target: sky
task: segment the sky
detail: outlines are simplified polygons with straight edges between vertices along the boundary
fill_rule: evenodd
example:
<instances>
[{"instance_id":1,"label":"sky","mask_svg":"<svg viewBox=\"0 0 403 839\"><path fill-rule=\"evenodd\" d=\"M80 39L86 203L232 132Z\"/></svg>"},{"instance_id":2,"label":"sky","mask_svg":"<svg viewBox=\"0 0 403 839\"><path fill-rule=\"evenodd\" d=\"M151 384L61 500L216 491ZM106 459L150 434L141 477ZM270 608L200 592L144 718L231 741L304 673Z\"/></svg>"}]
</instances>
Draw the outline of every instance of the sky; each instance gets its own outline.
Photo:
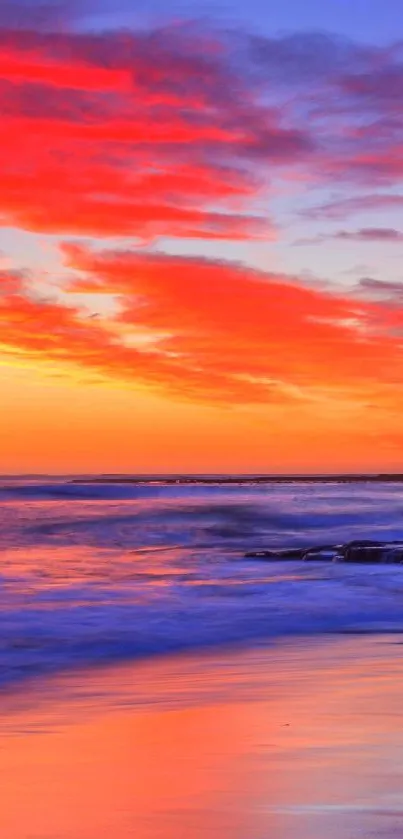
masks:
<instances>
[{"instance_id":1,"label":"sky","mask_svg":"<svg viewBox=\"0 0 403 839\"><path fill-rule=\"evenodd\" d=\"M403 25L399 0L326 0L198 2L79 0L45 2L2 0L0 4L0 409L0 473L309 472L403 470L403 348Z\"/></svg>"}]
</instances>

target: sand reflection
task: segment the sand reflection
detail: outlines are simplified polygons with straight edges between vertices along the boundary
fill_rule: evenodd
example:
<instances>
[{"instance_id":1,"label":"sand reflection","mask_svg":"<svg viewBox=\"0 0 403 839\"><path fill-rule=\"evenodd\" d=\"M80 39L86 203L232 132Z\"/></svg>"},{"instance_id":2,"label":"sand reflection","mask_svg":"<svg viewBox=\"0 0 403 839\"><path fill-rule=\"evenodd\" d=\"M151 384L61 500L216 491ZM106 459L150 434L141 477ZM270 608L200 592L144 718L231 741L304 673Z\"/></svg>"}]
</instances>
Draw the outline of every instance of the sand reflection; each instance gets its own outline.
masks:
<instances>
[{"instance_id":1,"label":"sand reflection","mask_svg":"<svg viewBox=\"0 0 403 839\"><path fill-rule=\"evenodd\" d=\"M46 683L27 694L18 693L2 699L0 835L6 839L199 839L216 836L227 839L350 839L354 836L399 836L403 820L403 733L400 683L403 661L403 647L397 638L358 638L327 641L323 644L286 645L276 649L180 658L71 676Z\"/></svg>"}]
</instances>

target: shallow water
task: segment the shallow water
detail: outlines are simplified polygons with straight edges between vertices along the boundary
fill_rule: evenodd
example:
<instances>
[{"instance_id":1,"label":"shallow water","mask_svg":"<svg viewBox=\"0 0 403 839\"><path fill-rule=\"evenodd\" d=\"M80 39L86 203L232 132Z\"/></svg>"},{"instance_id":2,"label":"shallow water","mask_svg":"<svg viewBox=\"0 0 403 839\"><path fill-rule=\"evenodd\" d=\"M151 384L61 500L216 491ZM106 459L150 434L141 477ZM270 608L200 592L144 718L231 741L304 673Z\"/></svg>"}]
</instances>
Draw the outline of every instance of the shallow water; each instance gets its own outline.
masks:
<instances>
[{"instance_id":1,"label":"shallow water","mask_svg":"<svg viewBox=\"0 0 403 839\"><path fill-rule=\"evenodd\" d=\"M341 542L353 538L403 539L403 483L218 485L104 484L74 484L68 479L3 479L0 485L0 678L3 686L17 679L72 667L235 642L250 645L287 635L321 634L325 632L403 630L403 567L368 567L296 562L272 563L244 559L244 552L255 548Z\"/></svg>"}]
</instances>

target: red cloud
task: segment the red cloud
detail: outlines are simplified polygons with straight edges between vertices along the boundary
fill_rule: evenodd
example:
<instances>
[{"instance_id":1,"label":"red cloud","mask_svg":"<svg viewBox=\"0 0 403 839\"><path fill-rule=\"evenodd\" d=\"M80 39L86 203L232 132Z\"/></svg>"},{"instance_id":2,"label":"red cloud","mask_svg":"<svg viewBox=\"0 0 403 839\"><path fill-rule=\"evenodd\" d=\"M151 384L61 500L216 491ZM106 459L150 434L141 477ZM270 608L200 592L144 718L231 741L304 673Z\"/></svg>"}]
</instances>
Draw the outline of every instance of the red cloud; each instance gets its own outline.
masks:
<instances>
[{"instance_id":1,"label":"red cloud","mask_svg":"<svg viewBox=\"0 0 403 839\"><path fill-rule=\"evenodd\" d=\"M2 113L2 131L0 137L1 215L3 222L36 231L101 235L131 235L145 239L159 236L225 238L242 239L273 235L267 217L258 218L251 208L258 189L258 175L264 162L265 168L303 160L312 144L307 133L284 123L281 110L262 106L258 93L232 64L226 54L192 35L171 30L150 33L110 34L99 36L0 31L0 105Z\"/></svg>"},{"instance_id":2,"label":"red cloud","mask_svg":"<svg viewBox=\"0 0 403 839\"><path fill-rule=\"evenodd\" d=\"M396 183L403 175L403 160L401 151L402 119L397 105L402 77L398 48L361 47L328 37L296 35L285 39L251 38L241 33L212 33L190 25L127 33L88 34L38 31L6 28L12 11L10 3L0 31L0 106L2 114L0 141L0 217L3 223L43 232L104 236L114 235L137 236L144 241L160 236L250 239L274 235L262 201L270 179L282 167L302 167L305 182L347 181ZM52 22L52 4L45 4L42 14ZM28 2L31 24L34 28L35 4Z\"/></svg>"},{"instance_id":3,"label":"red cloud","mask_svg":"<svg viewBox=\"0 0 403 839\"><path fill-rule=\"evenodd\" d=\"M2 295L6 295L22 292L24 291L26 278L23 272L4 269L0 269L0 300Z\"/></svg>"}]
</instances>

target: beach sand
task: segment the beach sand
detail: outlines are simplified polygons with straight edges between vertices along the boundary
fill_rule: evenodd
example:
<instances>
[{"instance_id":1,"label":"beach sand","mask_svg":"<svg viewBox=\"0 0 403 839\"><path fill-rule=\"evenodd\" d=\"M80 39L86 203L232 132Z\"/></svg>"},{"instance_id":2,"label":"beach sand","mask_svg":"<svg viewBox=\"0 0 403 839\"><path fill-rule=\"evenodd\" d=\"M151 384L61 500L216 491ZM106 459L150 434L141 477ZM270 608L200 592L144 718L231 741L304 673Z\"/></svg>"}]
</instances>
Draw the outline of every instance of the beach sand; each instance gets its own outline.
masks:
<instances>
[{"instance_id":1,"label":"beach sand","mask_svg":"<svg viewBox=\"0 0 403 839\"><path fill-rule=\"evenodd\" d=\"M157 839L351 839L355 837L403 837L403 710L402 693L403 645L397 636L361 636L294 641L272 647L168 658L72 674L42 681L1 697L0 803L0 837L7 839Z\"/></svg>"}]
</instances>

